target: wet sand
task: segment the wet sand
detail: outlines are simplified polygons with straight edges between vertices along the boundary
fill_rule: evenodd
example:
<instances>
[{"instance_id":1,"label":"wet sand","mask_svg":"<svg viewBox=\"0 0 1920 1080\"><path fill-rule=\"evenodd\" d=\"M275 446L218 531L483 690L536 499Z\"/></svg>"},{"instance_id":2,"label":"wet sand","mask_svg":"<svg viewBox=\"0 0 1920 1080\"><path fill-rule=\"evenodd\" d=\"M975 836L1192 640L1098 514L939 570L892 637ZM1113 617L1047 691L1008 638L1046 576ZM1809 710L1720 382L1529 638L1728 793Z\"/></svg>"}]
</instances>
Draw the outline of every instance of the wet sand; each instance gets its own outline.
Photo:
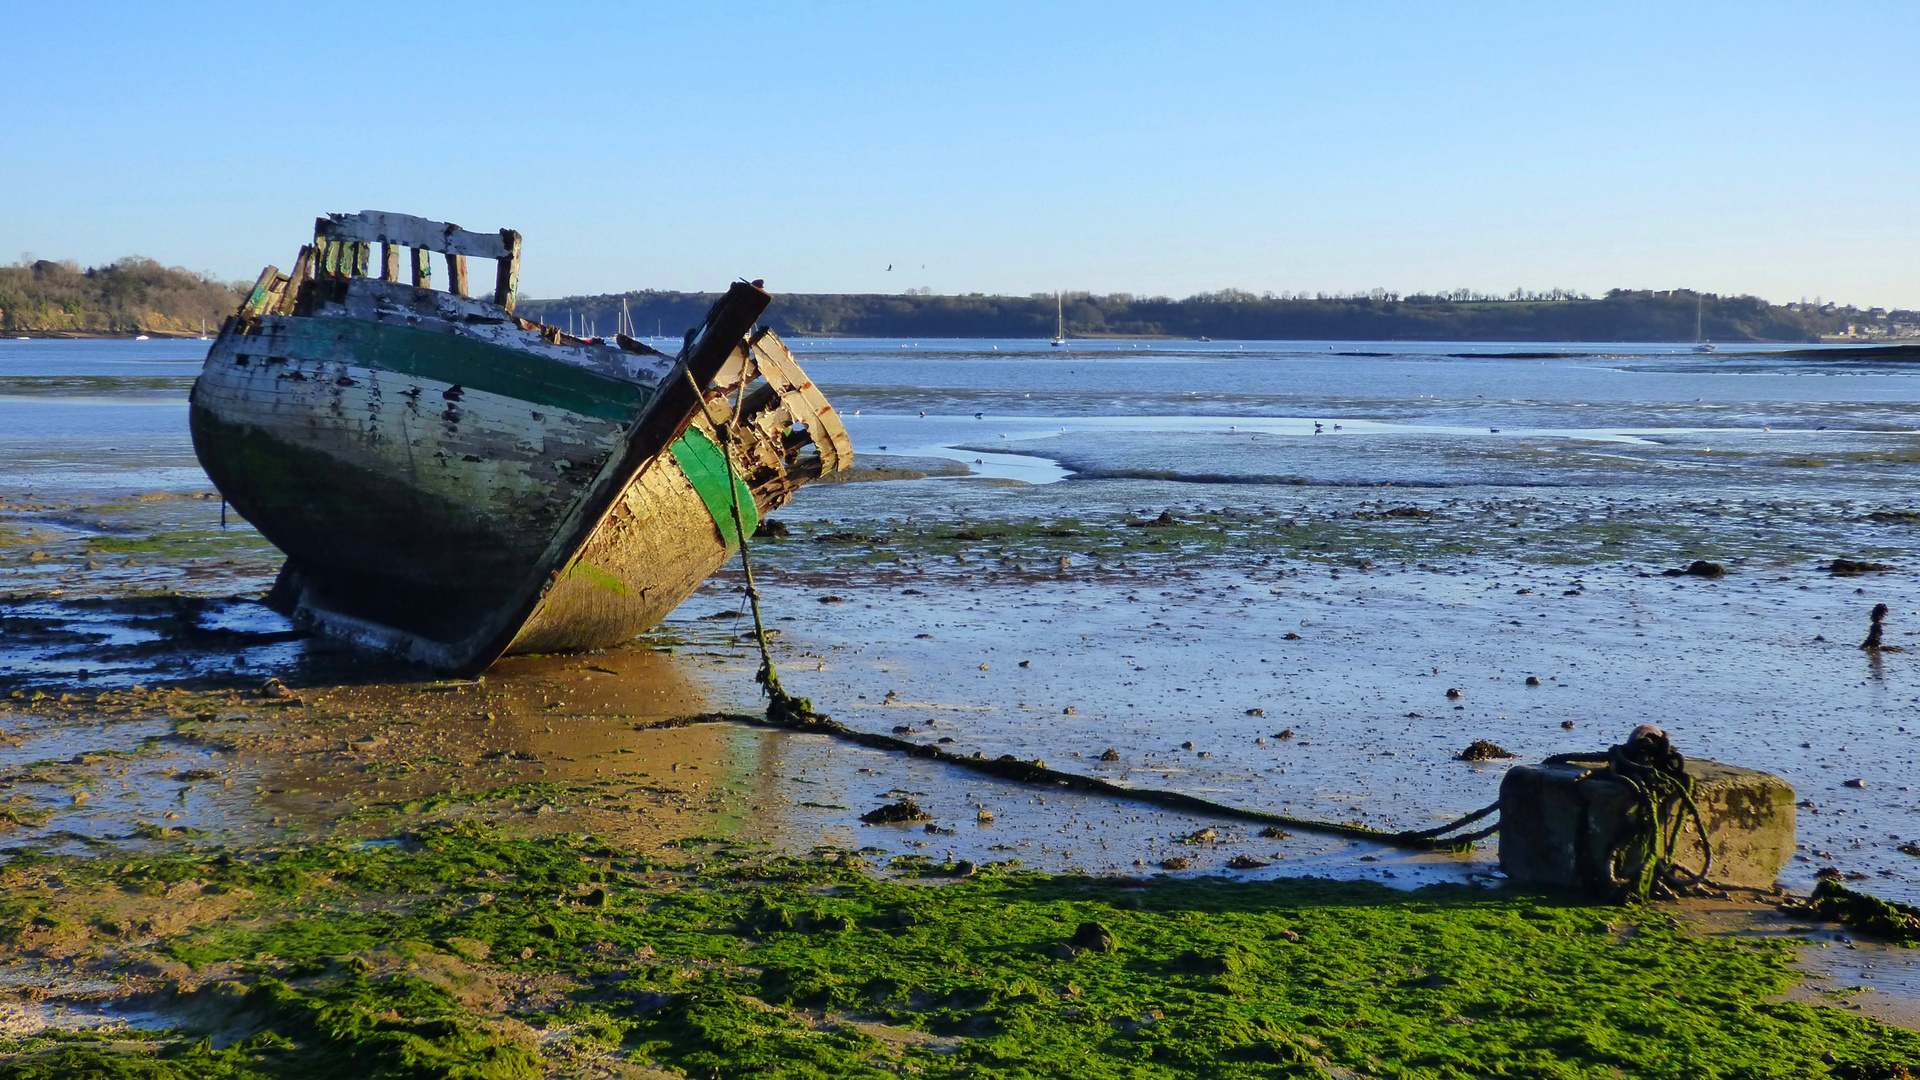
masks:
<instances>
[{"instance_id":1,"label":"wet sand","mask_svg":"<svg viewBox=\"0 0 1920 1080\"><path fill-rule=\"evenodd\" d=\"M1161 526L1152 509L1054 516L1053 490L935 477L825 486L787 516L795 535L758 545L777 658L791 686L849 725L1161 788L1254 807L1388 828L1426 827L1492 801L1503 766L1455 762L1465 743L1486 737L1526 759L1607 746L1640 721L1664 725L1687 752L1781 773L1800 794L1801 850L1784 881L1802 889L1828 864L1894 899L1913 899L1919 861L1899 849L1913 840L1914 654L1854 649L1869 599L1920 608L1906 576L1833 577L1816 561L1753 557L1722 580L1660 577L1658 561L1562 565L1466 551L1511 514L1429 497L1362 502L1356 509L1182 506ZM152 720L90 726L83 709L58 720L37 715L31 694L79 697L139 683L248 691L277 676L302 694L301 716L339 727L312 780L264 782L308 766L250 762L241 793L261 788L265 821L327 820L320 806L402 804L459 775L472 787L483 752L530 753L552 770L614 753L601 729L647 727L696 713L757 710L737 567L713 580L654 637L604 658L510 660L479 686L453 687L299 634L254 602L277 563L271 549L240 522L217 528L218 502L181 492L132 494L98 506L13 499L0 507L0 526L33 541L0 548L9 654L3 680L20 763L131 749L166 732ZM1197 849L1177 842L1210 822L1027 790L809 736L739 729L726 736L760 796L736 826L802 846L823 842L1109 872L1136 871L1178 857L1200 872L1250 852L1278 873L1333 873L1412 883L1482 878L1492 870L1490 845L1468 858L1412 857L1305 834L1265 845L1227 825L1228 842ZM930 809L939 833L862 827L858 815L905 793ZM341 747L376 716L386 748L357 760ZM505 763L479 773L499 787L538 779L537 767ZM229 722L195 736L265 745ZM603 778L635 764L597 759Z\"/></svg>"}]
</instances>

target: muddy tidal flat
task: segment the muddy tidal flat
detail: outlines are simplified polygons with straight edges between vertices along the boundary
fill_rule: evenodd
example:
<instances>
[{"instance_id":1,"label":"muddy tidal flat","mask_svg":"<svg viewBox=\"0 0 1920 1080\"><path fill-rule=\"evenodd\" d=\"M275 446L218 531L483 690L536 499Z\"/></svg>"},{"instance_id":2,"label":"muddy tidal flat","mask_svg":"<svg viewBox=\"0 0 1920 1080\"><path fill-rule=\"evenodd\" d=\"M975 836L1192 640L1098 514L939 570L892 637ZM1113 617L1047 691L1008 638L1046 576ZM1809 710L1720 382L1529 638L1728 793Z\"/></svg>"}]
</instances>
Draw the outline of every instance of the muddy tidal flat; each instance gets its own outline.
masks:
<instances>
[{"instance_id":1,"label":"muddy tidal flat","mask_svg":"<svg viewBox=\"0 0 1920 1080\"><path fill-rule=\"evenodd\" d=\"M227 510L196 465L185 429L185 394L199 363L194 342L37 341L0 346L0 1076L853 1076L1886 1076L1920 1064L1920 972L1913 951L1777 909L1777 895L1617 907L1514 891L1499 876L1496 840L1462 853L1423 853L1026 784L826 738L726 720L761 708L737 563L652 634L595 655L511 658L476 680L445 680L306 636L260 605L279 554ZM795 342L801 360L847 418L861 466L848 481L806 488L753 549L783 680L849 728L1255 809L1392 830L1432 826L1492 801L1508 765L1613 744L1643 721L1665 727L1685 753L1779 773L1796 789L1800 847L1781 884L1803 894L1823 868L1889 901L1920 902L1920 563L1920 375L1903 367L1635 348L1110 342L1057 351L1001 342ZM1874 603L1890 605L1886 650L1859 650ZM925 816L882 826L861 817L904 799ZM1478 738L1517 756L1480 764L1456 759ZM1722 575L1669 575L1702 559Z\"/></svg>"}]
</instances>

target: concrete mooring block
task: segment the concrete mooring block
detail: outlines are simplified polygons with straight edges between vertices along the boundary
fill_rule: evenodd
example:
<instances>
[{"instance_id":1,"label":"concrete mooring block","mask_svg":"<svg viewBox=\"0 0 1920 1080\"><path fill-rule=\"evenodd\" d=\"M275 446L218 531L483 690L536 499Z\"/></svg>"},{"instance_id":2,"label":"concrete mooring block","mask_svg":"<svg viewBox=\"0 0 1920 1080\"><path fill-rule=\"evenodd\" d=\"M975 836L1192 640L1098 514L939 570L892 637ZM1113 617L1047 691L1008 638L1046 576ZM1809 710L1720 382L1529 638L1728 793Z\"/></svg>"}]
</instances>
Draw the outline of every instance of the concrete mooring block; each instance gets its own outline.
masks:
<instances>
[{"instance_id":1,"label":"concrete mooring block","mask_svg":"<svg viewBox=\"0 0 1920 1080\"><path fill-rule=\"evenodd\" d=\"M1637 878L1639 866L1628 856L1615 857L1624 840L1642 827L1643 808L1635 792L1605 771L1605 755L1596 755L1591 761L1517 766L1507 772L1501 787L1500 859L1503 872L1516 883L1581 890L1608 897L1618 894L1617 881ZM1769 890L1795 848L1796 818L1794 792L1786 782L1771 774L1709 761L1689 760L1684 764L1714 857L1708 879L1716 885ZM1686 821L1674 854L1679 866L1696 872L1703 866L1705 850L1691 815L1670 802L1663 816L1680 815Z\"/></svg>"}]
</instances>

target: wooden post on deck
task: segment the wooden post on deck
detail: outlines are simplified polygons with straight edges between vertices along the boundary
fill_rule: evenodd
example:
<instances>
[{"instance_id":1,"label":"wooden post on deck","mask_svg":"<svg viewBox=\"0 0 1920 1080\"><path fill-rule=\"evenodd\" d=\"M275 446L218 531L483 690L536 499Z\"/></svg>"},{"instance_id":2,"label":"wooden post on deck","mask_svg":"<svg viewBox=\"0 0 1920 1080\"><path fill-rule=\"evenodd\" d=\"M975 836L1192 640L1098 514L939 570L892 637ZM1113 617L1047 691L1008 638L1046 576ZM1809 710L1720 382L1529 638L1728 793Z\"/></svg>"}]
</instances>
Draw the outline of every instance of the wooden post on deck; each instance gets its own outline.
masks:
<instances>
[{"instance_id":1,"label":"wooden post on deck","mask_svg":"<svg viewBox=\"0 0 1920 1080\"><path fill-rule=\"evenodd\" d=\"M397 282L399 278L399 247L389 242L383 242L381 246L381 280L389 282Z\"/></svg>"},{"instance_id":2,"label":"wooden post on deck","mask_svg":"<svg viewBox=\"0 0 1920 1080\"><path fill-rule=\"evenodd\" d=\"M449 292L463 297L468 295L468 275L465 255L447 253L446 258L449 275Z\"/></svg>"},{"instance_id":3,"label":"wooden post on deck","mask_svg":"<svg viewBox=\"0 0 1920 1080\"><path fill-rule=\"evenodd\" d=\"M521 236L516 230L502 229L500 233L507 254L497 260L497 273L494 302L511 314L515 308L521 247Z\"/></svg>"},{"instance_id":4,"label":"wooden post on deck","mask_svg":"<svg viewBox=\"0 0 1920 1080\"><path fill-rule=\"evenodd\" d=\"M432 280L431 253L428 249L420 248L414 248L411 252L412 256L411 263L412 284L416 287L421 288L432 288Z\"/></svg>"},{"instance_id":5,"label":"wooden post on deck","mask_svg":"<svg viewBox=\"0 0 1920 1080\"><path fill-rule=\"evenodd\" d=\"M313 276L316 257L316 247L309 245L301 248L289 277L289 282L280 295L274 313L288 315L293 313L303 283Z\"/></svg>"}]
</instances>

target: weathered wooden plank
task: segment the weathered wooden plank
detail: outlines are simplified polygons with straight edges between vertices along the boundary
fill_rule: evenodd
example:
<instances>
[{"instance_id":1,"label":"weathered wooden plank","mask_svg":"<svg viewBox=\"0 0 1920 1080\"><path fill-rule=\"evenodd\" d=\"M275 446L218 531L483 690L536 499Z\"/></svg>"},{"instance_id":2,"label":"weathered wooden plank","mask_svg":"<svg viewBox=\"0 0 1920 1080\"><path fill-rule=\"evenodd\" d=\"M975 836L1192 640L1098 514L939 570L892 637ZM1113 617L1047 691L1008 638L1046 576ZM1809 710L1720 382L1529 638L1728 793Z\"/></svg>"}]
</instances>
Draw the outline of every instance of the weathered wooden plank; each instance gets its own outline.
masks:
<instances>
[{"instance_id":1,"label":"weathered wooden plank","mask_svg":"<svg viewBox=\"0 0 1920 1080\"><path fill-rule=\"evenodd\" d=\"M404 377L431 378L528 402L536 407L559 409L628 423L642 412L653 391L640 383L465 336L402 326L377 324L349 318L274 319L268 328L268 346L283 355L352 363Z\"/></svg>"},{"instance_id":2,"label":"weathered wooden plank","mask_svg":"<svg viewBox=\"0 0 1920 1080\"><path fill-rule=\"evenodd\" d=\"M262 272L238 311L238 316L243 319L254 317L266 304L275 284L283 277L275 266L269 265Z\"/></svg>"},{"instance_id":3,"label":"weathered wooden plank","mask_svg":"<svg viewBox=\"0 0 1920 1080\"><path fill-rule=\"evenodd\" d=\"M710 513L671 454L664 454L656 467L650 468L625 489L601 529L597 530L522 627L507 651L513 653L560 651L620 640L658 623L727 561L732 553L720 536Z\"/></svg>"},{"instance_id":4,"label":"weathered wooden plank","mask_svg":"<svg viewBox=\"0 0 1920 1080\"><path fill-rule=\"evenodd\" d=\"M359 245L345 241L330 240L322 242L318 271L321 276L334 277L345 277L354 276L356 266L359 260Z\"/></svg>"},{"instance_id":5,"label":"weathered wooden plank","mask_svg":"<svg viewBox=\"0 0 1920 1080\"><path fill-rule=\"evenodd\" d=\"M316 239L358 242L384 242L407 247L422 248L444 254L496 259L507 257L508 251L502 234L468 231L455 224L388 212L364 211L358 214L331 214L316 221Z\"/></svg>"},{"instance_id":6,"label":"weathered wooden plank","mask_svg":"<svg viewBox=\"0 0 1920 1080\"><path fill-rule=\"evenodd\" d=\"M801 369L790 351L771 329L763 329L752 336L751 345L760 374L801 421L805 423L823 463L824 472L831 473L850 467L853 459L853 450L850 438L830 403Z\"/></svg>"},{"instance_id":7,"label":"weathered wooden plank","mask_svg":"<svg viewBox=\"0 0 1920 1080\"><path fill-rule=\"evenodd\" d=\"M352 276L361 277L367 276L370 266L371 244L363 242L357 242L352 245L350 272Z\"/></svg>"},{"instance_id":8,"label":"weathered wooden plank","mask_svg":"<svg viewBox=\"0 0 1920 1080\"><path fill-rule=\"evenodd\" d=\"M309 313L316 317L343 317L372 323L394 320L413 328L471 338L592 371L608 377L652 389L672 370L674 359L640 345L638 352L576 342L562 343L552 338L551 328L502 314L490 297L470 298L367 278L350 281L344 290L316 304Z\"/></svg>"},{"instance_id":9,"label":"weathered wooden plank","mask_svg":"<svg viewBox=\"0 0 1920 1080\"><path fill-rule=\"evenodd\" d=\"M513 230L502 229L500 235L507 252L506 256L498 260L495 295L495 303L512 312L515 306L518 283L521 242L520 234Z\"/></svg>"},{"instance_id":10,"label":"weathered wooden plank","mask_svg":"<svg viewBox=\"0 0 1920 1080\"><path fill-rule=\"evenodd\" d=\"M423 248L414 248L411 253L412 271L412 282L415 287L422 288L432 288L432 270L430 252Z\"/></svg>"},{"instance_id":11,"label":"weathered wooden plank","mask_svg":"<svg viewBox=\"0 0 1920 1080\"><path fill-rule=\"evenodd\" d=\"M315 259L315 248L311 245L305 245L301 249L296 259L288 284L280 295L273 309L275 314L291 314L297 301L301 285L312 277Z\"/></svg>"},{"instance_id":12,"label":"weathered wooden plank","mask_svg":"<svg viewBox=\"0 0 1920 1080\"><path fill-rule=\"evenodd\" d=\"M383 242L381 246L381 268L380 280L396 283L399 279L399 261L400 246L390 243Z\"/></svg>"},{"instance_id":13,"label":"weathered wooden plank","mask_svg":"<svg viewBox=\"0 0 1920 1080\"><path fill-rule=\"evenodd\" d=\"M455 254L447 254L446 259L449 275L449 284L448 291L456 295L463 296L469 295L469 286L466 256Z\"/></svg>"}]
</instances>

